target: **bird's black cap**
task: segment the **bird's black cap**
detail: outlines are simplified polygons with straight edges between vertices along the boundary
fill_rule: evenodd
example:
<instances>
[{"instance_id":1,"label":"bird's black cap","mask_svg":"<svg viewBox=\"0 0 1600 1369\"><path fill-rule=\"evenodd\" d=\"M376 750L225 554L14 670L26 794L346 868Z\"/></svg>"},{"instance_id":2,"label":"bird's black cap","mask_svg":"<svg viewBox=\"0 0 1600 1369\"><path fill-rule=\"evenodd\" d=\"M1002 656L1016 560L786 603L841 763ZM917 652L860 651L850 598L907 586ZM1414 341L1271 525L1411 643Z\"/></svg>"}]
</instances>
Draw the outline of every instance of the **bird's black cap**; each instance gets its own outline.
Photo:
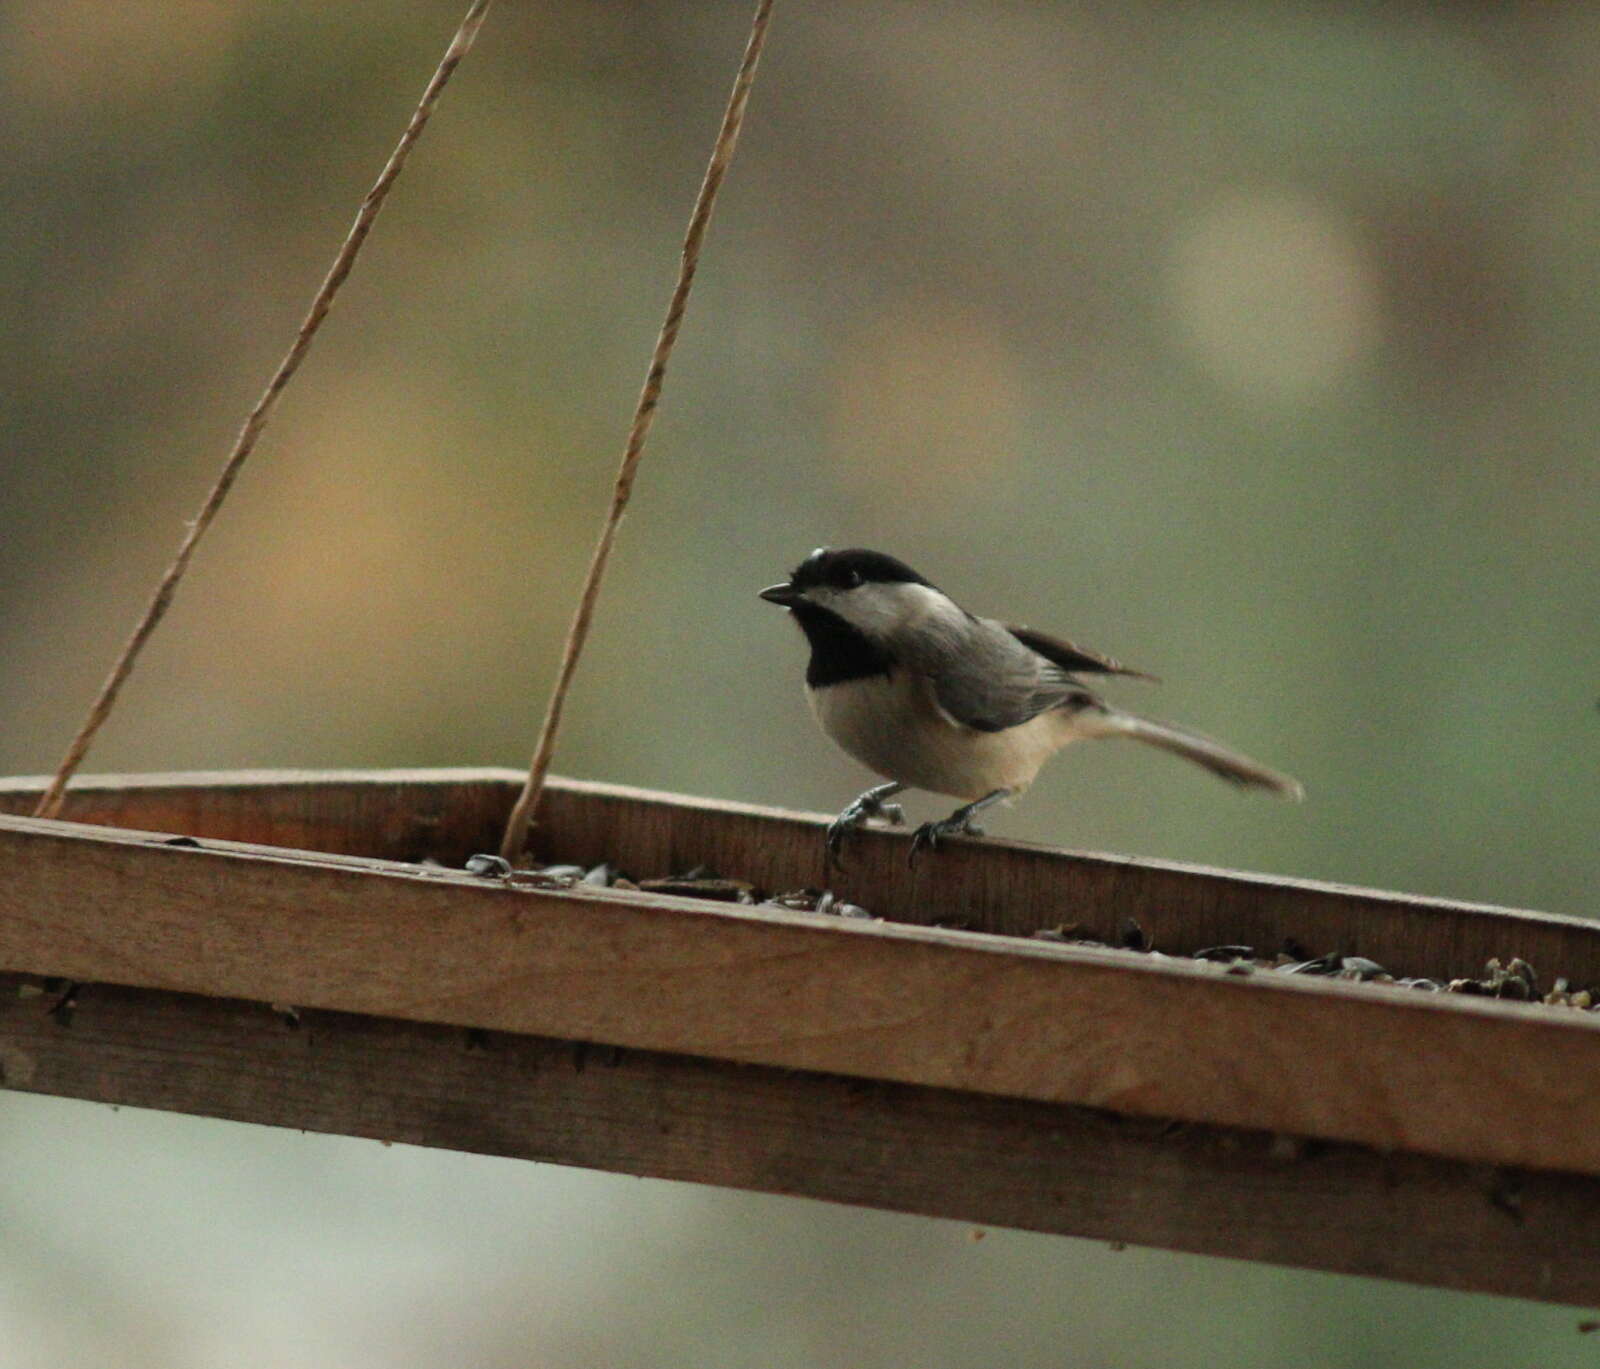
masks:
<instances>
[{"instance_id":1,"label":"bird's black cap","mask_svg":"<svg viewBox=\"0 0 1600 1369\"><path fill-rule=\"evenodd\" d=\"M885 553L859 548L832 549L819 547L799 565L791 575L789 584L797 591L820 586L851 588L862 583L907 583L925 585L931 584L902 561Z\"/></svg>"},{"instance_id":2,"label":"bird's black cap","mask_svg":"<svg viewBox=\"0 0 1600 1369\"><path fill-rule=\"evenodd\" d=\"M760 591L760 598L789 609L809 641L812 652L805 679L813 689L888 674L897 663L887 644L872 638L831 609L808 598L806 591L821 587L850 590L864 584L930 584L906 564L887 554L859 548L840 549L818 548L795 569L789 581Z\"/></svg>"}]
</instances>

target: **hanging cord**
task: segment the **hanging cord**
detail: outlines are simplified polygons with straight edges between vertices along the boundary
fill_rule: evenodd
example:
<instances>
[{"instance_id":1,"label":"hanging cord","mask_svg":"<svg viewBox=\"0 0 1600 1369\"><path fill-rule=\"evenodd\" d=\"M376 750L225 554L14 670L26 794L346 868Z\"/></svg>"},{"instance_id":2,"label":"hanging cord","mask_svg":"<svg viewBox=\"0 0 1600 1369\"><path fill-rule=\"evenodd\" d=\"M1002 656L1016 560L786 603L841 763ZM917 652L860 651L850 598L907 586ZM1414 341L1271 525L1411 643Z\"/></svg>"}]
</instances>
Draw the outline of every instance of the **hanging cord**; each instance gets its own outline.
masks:
<instances>
[{"instance_id":1,"label":"hanging cord","mask_svg":"<svg viewBox=\"0 0 1600 1369\"><path fill-rule=\"evenodd\" d=\"M35 810L35 817L54 818L59 814L67 786L113 706L140 653L167 610L192 557L254 447L276 401L303 360L352 267L410 151L426 125L447 82L472 47L491 0L474 0L425 90L388 162L363 200L352 227L314 299L289 350L244 423L218 479L188 529L143 616L124 647Z\"/></svg>"},{"instance_id":2,"label":"hanging cord","mask_svg":"<svg viewBox=\"0 0 1600 1369\"><path fill-rule=\"evenodd\" d=\"M508 820L499 853L514 864L520 856L544 786L566 698L589 631L601 585L622 516L628 504L644 445L660 399L666 366L680 330L703 242L720 187L733 157L770 18L773 0L759 0L747 44L685 236L679 273L640 394L615 483L610 509L592 554L581 596L566 638L558 676L551 695L527 779Z\"/></svg>"}]
</instances>

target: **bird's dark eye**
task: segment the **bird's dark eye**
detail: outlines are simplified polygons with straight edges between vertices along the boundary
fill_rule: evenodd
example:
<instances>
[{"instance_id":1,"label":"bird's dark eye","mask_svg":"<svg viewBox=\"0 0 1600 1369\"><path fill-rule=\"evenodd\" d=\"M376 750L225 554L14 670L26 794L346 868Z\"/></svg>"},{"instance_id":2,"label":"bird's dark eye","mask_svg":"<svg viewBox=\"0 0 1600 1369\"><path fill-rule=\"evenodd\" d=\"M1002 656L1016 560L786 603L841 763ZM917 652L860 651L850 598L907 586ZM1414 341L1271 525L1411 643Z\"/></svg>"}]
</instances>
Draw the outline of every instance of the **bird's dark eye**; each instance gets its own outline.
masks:
<instances>
[{"instance_id":1,"label":"bird's dark eye","mask_svg":"<svg viewBox=\"0 0 1600 1369\"><path fill-rule=\"evenodd\" d=\"M847 590L859 587L863 582L863 575L857 570L852 569L846 571L842 577L842 587Z\"/></svg>"}]
</instances>

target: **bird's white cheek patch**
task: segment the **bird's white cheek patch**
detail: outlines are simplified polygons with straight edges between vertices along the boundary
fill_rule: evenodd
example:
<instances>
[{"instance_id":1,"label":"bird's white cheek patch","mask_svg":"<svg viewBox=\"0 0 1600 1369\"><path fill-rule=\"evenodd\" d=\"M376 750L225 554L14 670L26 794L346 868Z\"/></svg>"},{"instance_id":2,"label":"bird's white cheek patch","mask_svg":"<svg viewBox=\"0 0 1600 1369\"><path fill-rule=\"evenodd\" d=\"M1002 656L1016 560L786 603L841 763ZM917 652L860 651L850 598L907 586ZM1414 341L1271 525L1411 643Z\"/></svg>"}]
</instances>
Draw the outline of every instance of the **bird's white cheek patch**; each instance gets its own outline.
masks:
<instances>
[{"instance_id":1,"label":"bird's white cheek patch","mask_svg":"<svg viewBox=\"0 0 1600 1369\"><path fill-rule=\"evenodd\" d=\"M816 586L806 591L806 597L819 607L829 610L871 637L884 639L922 625L944 625L964 622L962 611L940 591L924 585L897 582L893 583L869 583L847 590L826 586Z\"/></svg>"}]
</instances>

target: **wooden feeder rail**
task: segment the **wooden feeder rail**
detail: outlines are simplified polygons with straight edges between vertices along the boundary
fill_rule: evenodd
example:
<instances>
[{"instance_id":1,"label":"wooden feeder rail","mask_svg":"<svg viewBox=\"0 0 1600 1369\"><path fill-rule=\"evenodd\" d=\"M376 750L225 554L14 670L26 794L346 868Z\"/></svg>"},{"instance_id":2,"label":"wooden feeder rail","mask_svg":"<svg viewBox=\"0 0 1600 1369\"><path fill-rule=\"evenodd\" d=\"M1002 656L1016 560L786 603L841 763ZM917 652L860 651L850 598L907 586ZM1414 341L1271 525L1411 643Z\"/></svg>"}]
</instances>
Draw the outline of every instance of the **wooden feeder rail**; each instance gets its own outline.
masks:
<instances>
[{"instance_id":1,"label":"wooden feeder rail","mask_svg":"<svg viewBox=\"0 0 1600 1369\"><path fill-rule=\"evenodd\" d=\"M0 1072L13 1088L833 1199L942 1216L1565 1302L1600 1302L1600 1269L1587 1251L1600 1197L1600 1021L1580 1011L1226 968L1205 962L1021 938L1069 922L1106 941L1132 916L1161 950L1180 954L1220 942L1355 951L1401 974L1447 978L1517 954L1576 983L1600 983L1600 928L1570 919L995 842L956 843L910 872L903 833L864 833L837 891L892 921L866 921L617 890L516 887L414 862L431 856L449 867L494 843L521 776L500 770L440 772L162 776L81 781L61 822L0 816L0 967L13 977L0 1014ZM552 858L588 865L610 858L641 877L706 864L774 891L822 882L819 818L592 784L552 781L539 834ZM85 982L70 1017L26 989L47 974ZM0 781L0 812L25 812L43 781ZM263 1004L300 1009L295 1028Z\"/></svg>"}]
</instances>

